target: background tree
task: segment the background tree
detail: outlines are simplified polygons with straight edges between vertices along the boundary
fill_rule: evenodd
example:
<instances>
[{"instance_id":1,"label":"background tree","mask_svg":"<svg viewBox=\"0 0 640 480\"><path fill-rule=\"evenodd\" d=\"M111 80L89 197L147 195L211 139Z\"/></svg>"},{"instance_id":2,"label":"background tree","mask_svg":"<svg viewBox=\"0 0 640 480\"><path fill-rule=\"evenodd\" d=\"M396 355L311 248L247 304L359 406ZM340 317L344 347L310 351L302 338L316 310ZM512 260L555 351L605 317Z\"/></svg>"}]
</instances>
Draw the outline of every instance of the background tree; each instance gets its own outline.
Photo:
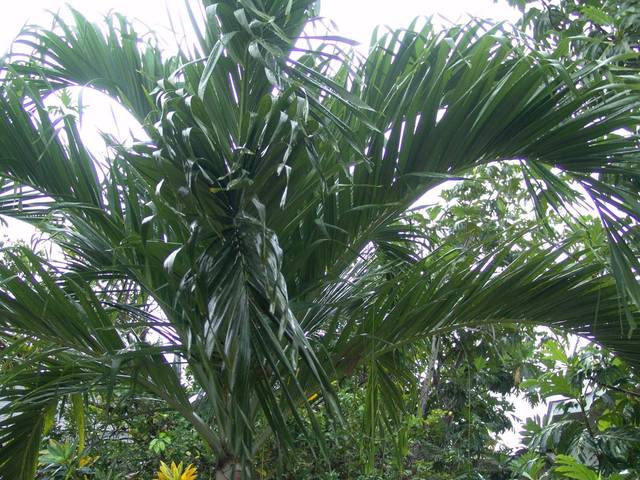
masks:
<instances>
[{"instance_id":1,"label":"background tree","mask_svg":"<svg viewBox=\"0 0 640 480\"><path fill-rule=\"evenodd\" d=\"M637 54L640 47L640 9L635 1L582 0L539 1L534 0L509 0L509 4L516 6L524 13L519 25L531 31L533 38L539 46L552 51L557 55L577 61L616 57L616 62L631 68L638 68Z\"/></svg>"},{"instance_id":2,"label":"background tree","mask_svg":"<svg viewBox=\"0 0 640 480\"><path fill-rule=\"evenodd\" d=\"M639 414L640 404L639 384L634 372L618 358L613 358L594 345L582 346L567 354L562 342L549 337L543 344L540 354L546 369L540 376L523 382L523 387L546 399L552 397L547 414L541 418L529 419L525 426L525 443L530 451L540 454L537 461L546 467L542 472L562 460L564 455L606 477L624 472L628 478L638 474L638 446L640 442Z\"/></svg>"}]
</instances>

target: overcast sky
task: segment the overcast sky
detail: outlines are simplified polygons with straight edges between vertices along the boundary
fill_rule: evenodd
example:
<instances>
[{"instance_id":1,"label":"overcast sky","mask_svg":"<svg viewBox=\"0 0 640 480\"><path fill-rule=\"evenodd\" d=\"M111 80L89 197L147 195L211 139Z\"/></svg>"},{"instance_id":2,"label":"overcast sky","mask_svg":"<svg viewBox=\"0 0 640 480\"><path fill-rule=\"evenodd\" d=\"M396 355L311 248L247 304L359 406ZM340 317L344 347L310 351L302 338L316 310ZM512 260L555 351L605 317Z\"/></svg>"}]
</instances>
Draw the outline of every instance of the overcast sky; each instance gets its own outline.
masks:
<instances>
[{"instance_id":1,"label":"overcast sky","mask_svg":"<svg viewBox=\"0 0 640 480\"><path fill-rule=\"evenodd\" d=\"M392 0L321 0L321 14L335 21L342 33L350 38L367 43L375 25L388 25L395 28L407 26L417 16L433 16L456 22L470 15L499 20L515 21L518 17L518 12L506 4L506 0L500 0L496 3L491 0ZM0 32L0 47L4 51L23 25L28 22L37 23L47 23L47 10L57 11L67 4L96 19L110 10L121 12L128 16L137 18L154 29L169 29L167 10L170 11L175 24L180 22L178 12L183 10L183 0L66 0L19 0L11 3L11 7L3 9Z\"/></svg>"},{"instance_id":2,"label":"overcast sky","mask_svg":"<svg viewBox=\"0 0 640 480\"><path fill-rule=\"evenodd\" d=\"M499 0L497 4L489 0L321 0L321 15L333 21L343 36L356 40L366 45L375 26L384 25L396 28L406 27L416 17L432 17L437 24L464 21L470 16L515 22L519 12L505 4L507 0ZM0 20L0 52L5 52L24 24L29 23L49 25L51 21L47 10L56 11L63 9L65 4L69 4L94 20L99 22L102 15L112 10L137 19L162 36L170 33L169 11L175 28L179 29L184 5L182 0L19 0L11 3L11 7L3 9L3 14ZM84 116L82 134L88 144L99 142L98 128L113 133L117 117L120 124L127 114L124 110L112 113L111 108L98 97L90 97L91 111ZM8 234L11 238L29 241L33 231L12 222ZM516 401L517 416L523 419L534 412L522 401ZM519 437L514 431L502 436L502 441L509 446L517 446ZM541 414L546 407L540 406L534 413Z\"/></svg>"}]
</instances>

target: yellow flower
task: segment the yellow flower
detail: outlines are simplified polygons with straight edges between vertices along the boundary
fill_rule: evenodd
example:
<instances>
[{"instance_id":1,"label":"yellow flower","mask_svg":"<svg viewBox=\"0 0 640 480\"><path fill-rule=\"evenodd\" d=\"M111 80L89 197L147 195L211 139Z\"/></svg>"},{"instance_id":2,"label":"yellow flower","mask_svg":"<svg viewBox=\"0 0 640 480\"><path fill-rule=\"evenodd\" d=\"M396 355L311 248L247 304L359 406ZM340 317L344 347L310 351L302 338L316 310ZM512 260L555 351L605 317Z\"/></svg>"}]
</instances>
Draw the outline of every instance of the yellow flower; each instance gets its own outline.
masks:
<instances>
[{"instance_id":1,"label":"yellow flower","mask_svg":"<svg viewBox=\"0 0 640 480\"><path fill-rule=\"evenodd\" d=\"M157 473L157 480L197 480L197 469L190 464L184 469L182 461L177 465L172 461L170 468L168 465L161 461L159 470Z\"/></svg>"}]
</instances>

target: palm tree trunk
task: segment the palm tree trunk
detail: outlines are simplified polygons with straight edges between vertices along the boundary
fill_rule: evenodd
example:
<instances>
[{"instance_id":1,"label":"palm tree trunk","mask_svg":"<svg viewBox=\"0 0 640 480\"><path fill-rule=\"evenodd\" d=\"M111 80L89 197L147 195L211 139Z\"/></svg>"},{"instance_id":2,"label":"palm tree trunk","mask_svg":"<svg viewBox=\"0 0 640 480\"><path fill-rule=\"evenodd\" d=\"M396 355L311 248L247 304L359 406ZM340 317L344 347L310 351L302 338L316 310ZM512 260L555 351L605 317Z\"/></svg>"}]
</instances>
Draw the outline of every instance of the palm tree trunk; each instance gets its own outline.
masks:
<instances>
[{"instance_id":1,"label":"palm tree trunk","mask_svg":"<svg viewBox=\"0 0 640 480\"><path fill-rule=\"evenodd\" d=\"M431 355L430 358L421 387L420 398L420 414L423 418L426 414L426 408L428 399L430 395L433 381L433 373L438 356L439 344L439 340L437 336L432 337Z\"/></svg>"},{"instance_id":2,"label":"palm tree trunk","mask_svg":"<svg viewBox=\"0 0 640 480\"><path fill-rule=\"evenodd\" d=\"M216 467L215 476L215 480L242 480L242 471L240 463L238 463L237 459L232 458L228 458L220 461ZM245 479L250 478L248 472L247 473L244 478Z\"/></svg>"}]
</instances>

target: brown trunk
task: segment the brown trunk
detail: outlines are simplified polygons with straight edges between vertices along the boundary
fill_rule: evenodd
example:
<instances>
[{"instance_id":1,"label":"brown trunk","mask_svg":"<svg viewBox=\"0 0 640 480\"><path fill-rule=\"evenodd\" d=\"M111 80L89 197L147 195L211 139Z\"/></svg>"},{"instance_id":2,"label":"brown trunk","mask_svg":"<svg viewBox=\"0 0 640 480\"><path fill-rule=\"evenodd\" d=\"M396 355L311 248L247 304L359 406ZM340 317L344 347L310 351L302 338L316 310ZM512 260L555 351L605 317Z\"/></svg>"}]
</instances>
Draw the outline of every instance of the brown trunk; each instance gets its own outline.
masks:
<instances>
[{"instance_id":1,"label":"brown trunk","mask_svg":"<svg viewBox=\"0 0 640 480\"><path fill-rule=\"evenodd\" d=\"M241 469L241 465L231 461L218 466L216 470L215 476L215 480L242 480Z\"/></svg>"}]
</instances>

